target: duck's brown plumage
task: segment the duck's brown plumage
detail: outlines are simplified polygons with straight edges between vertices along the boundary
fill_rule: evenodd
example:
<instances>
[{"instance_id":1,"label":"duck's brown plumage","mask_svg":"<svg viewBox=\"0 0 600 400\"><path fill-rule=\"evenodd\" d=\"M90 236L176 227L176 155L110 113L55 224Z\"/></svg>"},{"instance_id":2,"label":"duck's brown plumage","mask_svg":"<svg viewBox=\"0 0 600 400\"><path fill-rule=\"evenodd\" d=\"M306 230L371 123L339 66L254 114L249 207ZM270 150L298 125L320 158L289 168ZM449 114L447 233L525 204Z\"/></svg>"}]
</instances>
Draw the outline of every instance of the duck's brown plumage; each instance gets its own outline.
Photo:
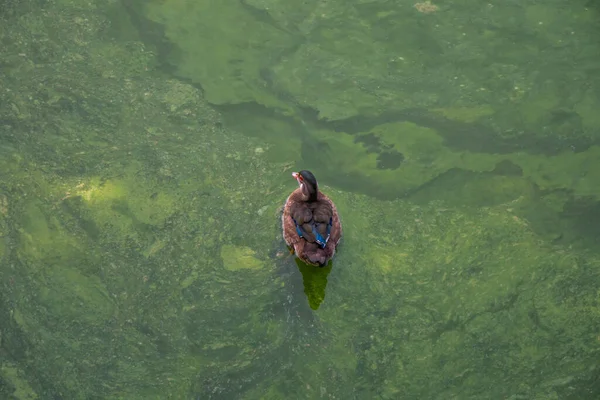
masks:
<instances>
[{"instance_id":1,"label":"duck's brown plumage","mask_svg":"<svg viewBox=\"0 0 600 400\"><path fill-rule=\"evenodd\" d=\"M323 266L334 256L336 248L342 236L342 228L337 210L333 202L324 194L320 192L314 176L308 171L302 171L294 174L300 185L287 199L284 208L282 218L283 237L285 241L294 251L297 257L308 264ZM313 226L320 234L322 238L327 238L327 230L330 223L329 237L324 248L318 244L313 231ZM300 228L302 236L298 233L297 224Z\"/></svg>"}]
</instances>

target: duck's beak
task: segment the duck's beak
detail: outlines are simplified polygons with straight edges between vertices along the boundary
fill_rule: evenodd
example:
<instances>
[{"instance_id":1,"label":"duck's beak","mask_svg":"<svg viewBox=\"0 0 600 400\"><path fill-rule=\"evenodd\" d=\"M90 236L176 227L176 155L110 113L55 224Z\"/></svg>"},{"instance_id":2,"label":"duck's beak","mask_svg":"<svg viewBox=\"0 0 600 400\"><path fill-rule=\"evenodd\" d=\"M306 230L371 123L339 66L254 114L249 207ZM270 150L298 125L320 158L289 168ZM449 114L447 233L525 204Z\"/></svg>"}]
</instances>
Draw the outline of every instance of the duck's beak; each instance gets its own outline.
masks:
<instances>
[{"instance_id":1,"label":"duck's beak","mask_svg":"<svg viewBox=\"0 0 600 400\"><path fill-rule=\"evenodd\" d=\"M302 187L303 183L302 176L297 172L293 172L292 175L297 182L300 187Z\"/></svg>"}]
</instances>

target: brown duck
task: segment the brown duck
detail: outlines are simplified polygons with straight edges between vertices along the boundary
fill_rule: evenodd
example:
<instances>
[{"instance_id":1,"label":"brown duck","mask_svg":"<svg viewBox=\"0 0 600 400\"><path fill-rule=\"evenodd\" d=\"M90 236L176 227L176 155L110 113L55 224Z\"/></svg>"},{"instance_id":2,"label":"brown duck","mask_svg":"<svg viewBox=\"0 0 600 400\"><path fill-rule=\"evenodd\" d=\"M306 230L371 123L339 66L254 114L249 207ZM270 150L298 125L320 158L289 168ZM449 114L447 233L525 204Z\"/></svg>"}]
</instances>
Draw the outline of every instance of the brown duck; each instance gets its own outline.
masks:
<instances>
[{"instance_id":1,"label":"brown duck","mask_svg":"<svg viewBox=\"0 0 600 400\"><path fill-rule=\"evenodd\" d=\"M335 205L328 197L318 190L318 185L315 177L310 171L305 170L292 173L300 187L293 191L286 201L283 212L282 219L283 236L285 241L298 258L307 264L323 266L333 257L337 246L342 236L342 226Z\"/></svg>"}]
</instances>

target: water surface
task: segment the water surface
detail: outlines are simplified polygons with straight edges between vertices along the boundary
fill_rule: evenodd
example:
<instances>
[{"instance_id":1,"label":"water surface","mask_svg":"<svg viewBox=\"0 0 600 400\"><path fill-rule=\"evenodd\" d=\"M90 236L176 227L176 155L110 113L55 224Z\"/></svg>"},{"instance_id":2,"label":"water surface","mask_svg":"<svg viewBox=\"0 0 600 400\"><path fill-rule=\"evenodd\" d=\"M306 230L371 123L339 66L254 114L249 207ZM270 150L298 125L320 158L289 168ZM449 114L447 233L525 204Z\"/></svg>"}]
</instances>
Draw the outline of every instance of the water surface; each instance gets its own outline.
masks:
<instances>
[{"instance_id":1,"label":"water surface","mask_svg":"<svg viewBox=\"0 0 600 400\"><path fill-rule=\"evenodd\" d=\"M35 1L5 2L0 13L0 320L0 395L13 399L594 399L600 394L596 355L600 347L600 314L598 310L600 185L600 67L598 7L594 2L560 0L490 3L339 0L291 2L272 0ZM288 254L280 235L280 207L295 185L291 171L310 168L341 213L345 236L333 263L322 269L305 266Z\"/></svg>"}]
</instances>

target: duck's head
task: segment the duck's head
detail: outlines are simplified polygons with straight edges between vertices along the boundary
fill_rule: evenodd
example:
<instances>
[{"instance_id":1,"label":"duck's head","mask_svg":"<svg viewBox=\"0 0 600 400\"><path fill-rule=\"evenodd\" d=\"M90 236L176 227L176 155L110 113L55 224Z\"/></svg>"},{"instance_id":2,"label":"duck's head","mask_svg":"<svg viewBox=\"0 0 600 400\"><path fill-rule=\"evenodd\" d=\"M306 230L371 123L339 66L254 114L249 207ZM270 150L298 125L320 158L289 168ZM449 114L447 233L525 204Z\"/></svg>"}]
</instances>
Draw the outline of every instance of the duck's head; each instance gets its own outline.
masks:
<instances>
[{"instance_id":1,"label":"duck's head","mask_svg":"<svg viewBox=\"0 0 600 400\"><path fill-rule=\"evenodd\" d=\"M313 201L317 200L318 188L317 180L311 172L307 170L303 170L299 172L293 172L292 175L297 181L301 190L307 201Z\"/></svg>"}]
</instances>

